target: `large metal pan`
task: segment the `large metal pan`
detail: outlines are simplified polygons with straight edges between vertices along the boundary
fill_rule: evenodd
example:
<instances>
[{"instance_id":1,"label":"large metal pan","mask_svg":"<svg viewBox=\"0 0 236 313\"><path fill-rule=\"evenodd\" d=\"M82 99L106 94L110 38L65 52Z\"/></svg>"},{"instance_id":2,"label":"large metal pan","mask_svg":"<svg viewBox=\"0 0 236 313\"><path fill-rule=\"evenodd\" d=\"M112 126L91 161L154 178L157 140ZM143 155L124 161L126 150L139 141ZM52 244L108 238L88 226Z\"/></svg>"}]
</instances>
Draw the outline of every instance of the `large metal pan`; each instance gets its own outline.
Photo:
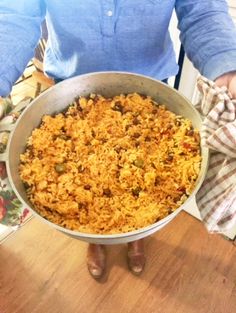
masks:
<instances>
[{"instance_id":1,"label":"large metal pan","mask_svg":"<svg viewBox=\"0 0 236 313\"><path fill-rule=\"evenodd\" d=\"M46 114L54 114L63 110L79 95L86 96L92 93L102 94L106 97L111 97L122 93L125 94L135 92L151 96L157 103L165 104L168 109L191 120L194 127L201 129L201 118L199 114L189 101L178 92L162 82L140 75L121 72L100 72L83 75L68 79L52 87L47 91L42 94L27 107L18 120L10 137L8 148L8 153L7 168L10 182L18 198L40 218L44 222L62 232L75 238L92 243L109 244L114 244L130 242L147 236L159 230L171 221L179 212L185 208L189 201L193 198L203 181L206 173L208 160L208 150L202 146L201 150L202 156L201 170L194 190L191 195L182 206L165 218L147 227L134 231L126 233L111 235L103 235L83 233L66 229L51 222L42 217L36 212L27 198L24 186L20 178L18 170L20 155L25 149L27 139L31 134L33 129L39 126L42 116Z\"/></svg>"}]
</instances>

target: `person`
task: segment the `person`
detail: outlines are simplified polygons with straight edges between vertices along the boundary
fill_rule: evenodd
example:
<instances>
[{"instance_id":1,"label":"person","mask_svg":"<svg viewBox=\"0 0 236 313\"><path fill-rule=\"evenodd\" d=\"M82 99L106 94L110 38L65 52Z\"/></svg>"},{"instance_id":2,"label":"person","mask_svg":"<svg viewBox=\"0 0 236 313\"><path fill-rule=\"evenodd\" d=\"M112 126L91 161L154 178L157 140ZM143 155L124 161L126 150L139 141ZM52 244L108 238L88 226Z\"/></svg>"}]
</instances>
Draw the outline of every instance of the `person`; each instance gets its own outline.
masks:
<instances>
[{"instance_id":1,"label":"person","mask_svg":"<svg viewBox=\"0 0 236 313\"><path fill-rule=\"evenodd\" d=\"M219 86L226 85L234 98L236 95L236 32L235 27L229 15L226 1L222 0L132 0L128 1L120 0L89 0L85 1L69 0L65 1L47 0L0 0L0 96L6 96L10 93L12 86L24 70L28 62L33 56L34 50L40 37L40 25L46 17L48 33L48 40L45 55L44 66L46 74L58 81L80 74L99 71L125 71L138 73L153 77L159 80L165 80L177 74L178 69L168 27L173 10L176 10L180 32L180 38L187 55L201 74L215 81ZM105 268L105 251L102 245L89 245L88 252L88 268L93 277L101 277ZM143 269L145 261L143 241L141 240L128 244L128 263L131 270L135 273L140 273Z\"/></svg>"}]
</instances>

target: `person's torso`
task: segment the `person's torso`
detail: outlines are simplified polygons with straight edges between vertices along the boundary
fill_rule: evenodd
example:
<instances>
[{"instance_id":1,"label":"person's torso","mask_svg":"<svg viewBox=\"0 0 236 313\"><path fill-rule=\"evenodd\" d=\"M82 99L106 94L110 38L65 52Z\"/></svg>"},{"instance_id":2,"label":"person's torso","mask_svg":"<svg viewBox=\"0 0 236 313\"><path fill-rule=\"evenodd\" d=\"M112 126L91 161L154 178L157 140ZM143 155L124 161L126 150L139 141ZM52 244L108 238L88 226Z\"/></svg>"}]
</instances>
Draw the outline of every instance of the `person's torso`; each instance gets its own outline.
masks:
<instances>
[{"instance_id":1,"label":"person's torso","mask_svg":"<svg viewBox=\"0 0 236 313\"><path fill-rule=\"evenodd\" d=\"M168 31L168 27L175 3L175 0L71 0L64 1L50 0L45 0L47 11L47 23L49 34L48 48L46 54L46 71L51 75L63 78L86 72L105 70L117 70L137 72L164 79L178 69L175 63L173 50Z\"/></svg>"}]
</instances>

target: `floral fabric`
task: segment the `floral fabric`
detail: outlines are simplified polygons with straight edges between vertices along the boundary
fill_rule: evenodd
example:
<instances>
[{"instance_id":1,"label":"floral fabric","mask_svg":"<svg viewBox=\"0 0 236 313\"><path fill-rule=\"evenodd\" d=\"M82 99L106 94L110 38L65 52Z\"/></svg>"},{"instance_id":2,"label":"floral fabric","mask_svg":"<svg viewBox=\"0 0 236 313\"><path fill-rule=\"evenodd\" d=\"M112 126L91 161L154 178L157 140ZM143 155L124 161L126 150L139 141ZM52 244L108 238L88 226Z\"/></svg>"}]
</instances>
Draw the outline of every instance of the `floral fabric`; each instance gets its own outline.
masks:
<instances>
[{"instance_id":1,"label":"floral fabric","mask_svg":"<svg viewBox=\"0 0 236 313\"><path fill-rule=\"evenodd\" d=\"M0 223L9 226L19 226L30 216L30 212L19 200L13 191L8 179L7 176L6 166L4 161L0 161ZM10 125L14 123L19 115L19 111L27 105L30 101L30 99L19 104L18 106L14 107L9 99L0 104L0 160L4 159L6 155L5 152L9 135L9 131L5 131L8 127Z\"/></svg>"}]
</instances>

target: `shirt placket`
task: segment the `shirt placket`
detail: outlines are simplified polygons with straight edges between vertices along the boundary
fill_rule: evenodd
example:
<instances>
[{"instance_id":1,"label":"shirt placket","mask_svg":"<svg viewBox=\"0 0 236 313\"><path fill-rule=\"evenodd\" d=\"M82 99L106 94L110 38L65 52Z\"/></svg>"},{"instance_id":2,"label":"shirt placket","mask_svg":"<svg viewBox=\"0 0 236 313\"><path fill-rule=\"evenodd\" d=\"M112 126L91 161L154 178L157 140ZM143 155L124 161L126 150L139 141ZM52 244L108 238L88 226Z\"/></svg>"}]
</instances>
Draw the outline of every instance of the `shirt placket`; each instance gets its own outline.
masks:
<instances>
[{"instance_id":1,"label":"shirt placket","mask_svg":"<svg viewBox=\"0 0 236 313\"><path fill-rule=\"evenodd\" d=\"M103 19L102 28L102 32L103 36L110 37L114 35L114 19L115 9L114 0L103 0L102 2L103 4L102 9Z\"/></svg>"}]
</instances>

